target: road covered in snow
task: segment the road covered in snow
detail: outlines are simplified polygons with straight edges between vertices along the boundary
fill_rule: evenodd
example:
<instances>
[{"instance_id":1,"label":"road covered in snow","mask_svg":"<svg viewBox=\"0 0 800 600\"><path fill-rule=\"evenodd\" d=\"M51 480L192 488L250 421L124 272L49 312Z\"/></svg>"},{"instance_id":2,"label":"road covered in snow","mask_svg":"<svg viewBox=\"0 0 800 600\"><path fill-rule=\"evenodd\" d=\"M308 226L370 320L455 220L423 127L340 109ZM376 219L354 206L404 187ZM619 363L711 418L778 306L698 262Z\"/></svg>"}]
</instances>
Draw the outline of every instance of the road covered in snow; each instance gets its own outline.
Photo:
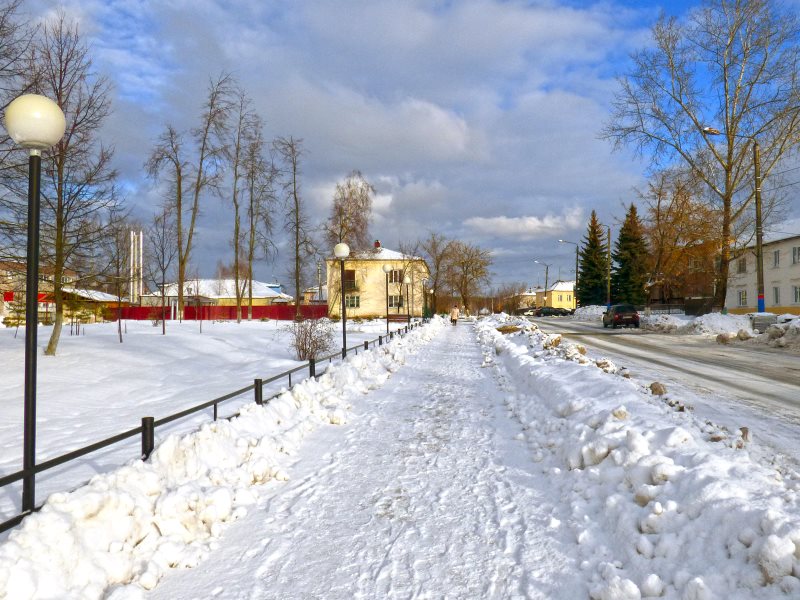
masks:
<instances>
[{"instance_id":1,"label":"road covered in snow","mask_svg":"<svg viewBox=\"0 0 800 600\"><path fill-rule=\"evenodd\" d=\"M530 598L624 600L659 597L674 600L779 599L800 597L800 473L787 461L775 461L757 437L696 414L674 391L650 390L643 379L557 334L545 334L526 320L500 316L451 327L439 320L385 346L352 357L316 381L302 382L265 407L246 406L240 417L162 439L149 462L136 461L69 494L58 494L0 545L0 587L8 598L299 598Z\"/></svg>"}]
</instances>

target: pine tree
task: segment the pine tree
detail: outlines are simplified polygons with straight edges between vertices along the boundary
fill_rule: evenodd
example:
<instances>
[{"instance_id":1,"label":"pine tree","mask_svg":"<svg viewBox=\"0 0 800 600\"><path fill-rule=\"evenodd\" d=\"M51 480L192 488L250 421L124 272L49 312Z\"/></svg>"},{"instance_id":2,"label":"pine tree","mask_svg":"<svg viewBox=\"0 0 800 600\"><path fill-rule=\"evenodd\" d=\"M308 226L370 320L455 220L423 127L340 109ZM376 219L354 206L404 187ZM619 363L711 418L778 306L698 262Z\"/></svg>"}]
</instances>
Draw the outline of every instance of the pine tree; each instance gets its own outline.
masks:
<instances>
[{"instance_id":1,"label":"pine tree","mask_svg":"<svg viewBox=\"0 0 800 600\"><path fill-rule=\"evenodd\" d=\"M647 295L645 285L648 280L648 262L649 254L642 224L639 219L636 206L631 204L619 233L612 256L614 263L611 276L612 296L615 302L622 302L640 305L646 302Z\"/></svg>"},{"instance_id":2,"label":"pine tree","mask_svg":"<svg viewBox=\"0 0 800 600\"><path fill-rule=\"evenodd\" d=\"M597 218L596 212L592 211L587 233L580 251L580 273L576 295L580 306L597 305L602 305L606 303L608 262L607 248L604 239L602 227Z\"/></svg>"}]
</instances>

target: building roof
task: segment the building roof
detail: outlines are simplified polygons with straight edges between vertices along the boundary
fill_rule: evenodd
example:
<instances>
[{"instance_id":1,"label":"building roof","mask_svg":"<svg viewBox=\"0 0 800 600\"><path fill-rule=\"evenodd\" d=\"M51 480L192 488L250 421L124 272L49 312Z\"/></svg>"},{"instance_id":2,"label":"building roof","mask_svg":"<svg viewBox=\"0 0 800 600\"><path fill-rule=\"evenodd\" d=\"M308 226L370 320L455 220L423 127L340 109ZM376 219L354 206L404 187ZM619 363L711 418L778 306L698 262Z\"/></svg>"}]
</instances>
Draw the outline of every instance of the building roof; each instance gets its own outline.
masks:
<instances>
[{"instance_id":1,"label":"building roof","mask_svg":"<svg viewBox=\"0 0 800 600\"><path fill-rule=\"evenodd\" d=\"M66 287L62 287L62 291L85 299L100 302L116 302L120 299L117 296L103 292L95 290ZM129 300L122 297L122 302L126 302Z\"/></svg>"},{"instance_id":2,"label":"building roof","mask_svg":"<svg viewBox=\"0 0 800 600\"><path fill-rule=\"evenodd\" d=\"M563 292L566 291L574 291L575 281L566 281L558 280L549 287L548 291L558 292L559 291Z\"/></svg>"},{"instance_id":3,"label":"building roof","mask_svg":"<svg viewBox=\"0 0 800 600\"><path fill-rule=\"evenodd\" d=\"M184 282L184 294L190 296L200 296L210 298L236 298L236 292L235 279L191 279ZM276 290L276 284L270 284L254 280L252 284L252 293L254 298L269 298L287 300L292 300L293 297ZM178 296L178 283L169 283L164 286L165 295L171 297ZM149 295L160 296L159 292ZM245 295L250 293L245 287ZM244 284L240 280L240 285Z\"/></svg>"}]
</instances>

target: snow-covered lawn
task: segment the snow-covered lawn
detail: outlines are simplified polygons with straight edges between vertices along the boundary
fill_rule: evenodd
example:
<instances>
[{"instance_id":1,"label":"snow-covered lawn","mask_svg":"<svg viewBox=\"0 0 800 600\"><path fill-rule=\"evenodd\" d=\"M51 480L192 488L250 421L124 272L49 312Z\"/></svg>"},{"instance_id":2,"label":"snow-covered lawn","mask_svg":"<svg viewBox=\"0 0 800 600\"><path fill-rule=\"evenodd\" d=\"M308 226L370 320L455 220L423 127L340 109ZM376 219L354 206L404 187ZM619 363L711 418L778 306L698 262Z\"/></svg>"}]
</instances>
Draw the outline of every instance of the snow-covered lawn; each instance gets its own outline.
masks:
<instances>
[{"instance_id":1,"label":"snow-covered lawn","mask_svg":"<svg viewBox=\"0 0 800 600\"><path fill-rule=\"evenodd\" d=\"M303 364L295 359L286 322L204 322L201 335L198 322L169 323L166 336L148 321L127 321L123 344L119 342L116 323L84 325L81 336L70 336L68 327L62 332L57 357L38 355L37 410L37 463L141 425L142 416L164 417L251 384L255 378L265 378ZM0 327L0 459L0 475L18 471L22 467L24 331ZM118 467L140 453L140 439L131 439L83 459L37 476L37 503L45 499L49 493L69 488L99 472ZM352 346L385 333L385 321L348 323L348 345ZM20 483L0 489L0 521L18 512ZM211 409L158 429L159 436L166 431L190 431L211 418ZM254 402L252 393L220 404L220 416L233 415L239 407ZM265 397L289 385L286 378L264 388ZM50 335L50 326L39 329L39 346L43 349ZM341 332L337 325L332 353L341 345ZM295 381L308 375L302 372L295 374Z\"/></svg>"}]
</instances>

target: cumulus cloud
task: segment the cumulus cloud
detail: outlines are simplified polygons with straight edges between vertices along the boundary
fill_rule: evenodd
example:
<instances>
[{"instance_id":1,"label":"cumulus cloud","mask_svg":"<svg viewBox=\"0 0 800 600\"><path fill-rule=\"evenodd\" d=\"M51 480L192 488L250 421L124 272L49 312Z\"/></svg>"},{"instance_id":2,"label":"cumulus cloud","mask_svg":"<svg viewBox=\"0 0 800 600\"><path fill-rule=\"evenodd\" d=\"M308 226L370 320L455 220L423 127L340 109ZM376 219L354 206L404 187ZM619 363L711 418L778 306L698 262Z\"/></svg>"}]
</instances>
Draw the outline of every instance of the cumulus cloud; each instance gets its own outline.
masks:
<instances>
[{"instance_id":1,"label":"cumulus cloud","mask_svg":"<svg viewBox=\"0 0 800 600\"><path fill-rule=\"evenodd\" d=\"M530 240L542 236L552 236L575 229L583 225L584 217L583 210L579 207L573 207L560 215L548 214L543 217L531 216L514 217L500 216L487 218L483 217L474 217L464 220L465 225L483 234L518 240Z\"/></svg>"}]
</instances>

